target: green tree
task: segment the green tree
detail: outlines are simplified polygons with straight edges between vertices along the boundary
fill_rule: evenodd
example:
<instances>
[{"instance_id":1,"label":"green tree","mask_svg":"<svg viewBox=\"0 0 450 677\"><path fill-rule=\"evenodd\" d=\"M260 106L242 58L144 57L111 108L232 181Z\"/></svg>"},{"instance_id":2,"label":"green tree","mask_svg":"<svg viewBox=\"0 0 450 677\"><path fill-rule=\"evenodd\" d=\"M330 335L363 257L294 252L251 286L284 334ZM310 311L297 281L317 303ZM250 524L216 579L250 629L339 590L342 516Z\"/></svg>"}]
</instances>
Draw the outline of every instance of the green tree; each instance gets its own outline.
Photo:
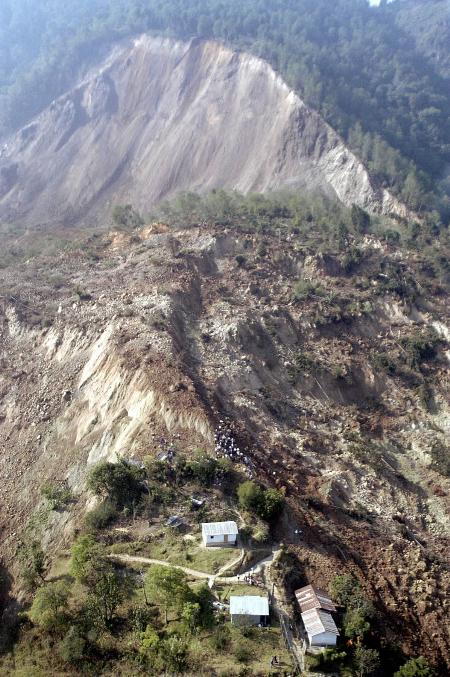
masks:
<instances>
[{"instance_id":1,"label":"green tree","mask_svg":"<svg viewBox=\"0 0 450 677\"><path fill-rule=\"evenodd\" d=\"M434 673L430 666L428 662L424 657L420 656L421 657L409 659L398 671L394 673L394 677L433 677Z\"/></svg>"},{"instance_id":2,"label":"green tree","mask_svg":"<svg viewBox=\"0 0 450 677\"><path fill-rule=\"evenodd\" d=\"M96 542L92 535L81 535L74 543L71 550L72 555L70 567L70 574L78 581L84 583L94 579L104 566L105 550L103 545Z\"/></svg>"},{"instance_id":3,"label":"green tree","mask_svg":"<svg viewBox=\"0 0 450 677\"><path fill-rule=\"evenodd\" d=\"M158 655L161 647L161 641L159 636L155 629L148 623L144 632L140 632L140 638L139 653L152 663L152 665L156 670L157 666Z\"/></svg>"},{"instance_id":4,"label":"green tree","mask_svg":"<svg viewBox=\"0 0 450 677\"><path fill-rule=\"evenodd\" d=\"M342 574L336 576L333 580L330 587L333 597L337 603L343 606L350 606L355 595L355 592L359 594L361 587L357 578L350 574Z\"/></svg>"},{"instance_id":5,"label":"green tree","mask_svg":"<svg viewBox=\"0 0 450 677\"><path fill-rule=\"evenodd\" d=\"M365 612L361 609L354 609L350 608L345 614L344 617L343 626L346 638L362 638L370 629L370 624L366 617Z\"/></svg>"},{"instance_id":6,"label":"green tree","mask_svg":"<svg viewBox=\"0 0 450 677\"><path fill-rule=\"evenodd\" d=\"M145 583L148 596L156 604L164 609L165 617L165 622L167 625L167 618L169 610L176 609L181 609L184 603L191 599L191 593L186 576L181 570L168 567L161 565L156 565L151 567L147 574Z\"/></svg>"},{"instance_id":7,"label":"green tree","mask_svg":"<svg viewBox=\"0 0 450 677\"><path fill-rule=\"evenodd\" d=\"M45 570L45 555L39 541L34 541L29 544L23 544L19 552L20 567L21 575L26 587L31 590L35 588L40 584L45 582L44 576Z\"/></svg>"},{"instance_id":8,"label":"green tree","mask_svg":"<svg viewBox=\"0 0 450 677\"><path fill-rule=\"evenodd\" d=\"M187 629L191 632L193 632L200 627L201 623L201 608L199 602L191 602L189 601L184 603L182 608L181 615L182 620Z\"/></svg>"},{"instance_id":9,"label":"green tree","mask_svg":"<svg viewBox=\"0 0 450 677\"><path fill-rule=\"evenodd\" d=\"M101 462L92 469L88 476L87 483L88 488L97 495L102 495L108 497L120 509L126 506L131 506L140 499L143 492L143 486L142 482L145 476L145 472L139 468L135 467L121 459L118 463Z\"/></svg>"},{"instance_id":10,"label":"green tree","mask_svg":"<svg viewBox=\"0 0 450 677\"><path fill-rule=\"evenodd\" d=\"M100 628L111 627L117 609L124 599L128 590L129 583L125 579L120 579L115 571L111 570L109 571L103 571L97 578L94 584L90 589L90 593L87 599L87 605L88 615L96 626Z\"/></svg>"},{"instance_id":11,"label":"green tree","mask_svg":"<svg viewBox=\"0 0 450 677\"><path fill-rule=\"evenodd\" d=\"M257 515L263 519L269 521L273 519L279 514L283 507L284 501L283 495L276 489L269 489L265 490L254 482L249 480L239 485L237 492L238 494L239 505L244 509Z\"/></svg>"},{"instance_id":12,"label":"green tree","mask_svg":"<svg viewBox=\"0 0 450 677\"><path fill-rule=\"evenodd\" d=\"M284 496L279 490L272 488L264 491L263 493L258 515L267 521L271 521L279 515L283 508L284 502Z\"/></svg>"},{"instance_id":13,"label":"green tree","mask_svg":"<svg viewBox=\"0 0 450 677\"><path fill-rule=\"evenodd\" d=\"M201 627L208 628L214 624L213 596L210 589L206 583L197 589L193 598L194 601L199 604L200 610L200 615L199 619Z\"/></svg>"},{"instance_id":14,"label":"green tree","mask_svg":"<svg viewBox=\"0 0 450 677\"><path fill-rule=\"evenodd\" d=\"M356 647L354 655L354 664L357 677L364 677L367 675L372 675L377 669L380 663L379 652L374 649L369 649L362 645Z\"/></svg>"},{"instance_id":15,"label":"green tree","mask_svg":"<svg viewBox=\"0 0 450 677\"><path fill-rule=\"evenodd\" d=\"M261 507L263 496L263 491L261 487L254 482L248 480L239 485L237 492L238 496L239 504L242 508L251 512L258 513Z\"/></svg>"},{"instance_id":16,"label":"green tree","mask_svg":"<svg viewBox=\"0 0 450 677\"><path fill-rule=\"evenodd\" d=\"M67 605L70 594L70 586L67 581L62 580L49 583L37 590L30 610L28 613L29 617L34 624L48 631L59 632L65 624L67 620Z\"/></svg>"},{"instance_id":17,"label":"green tree","mask_svg":"<svg viewBox=\"0 0 450 677\"><path fill-rule=\"evenodd\" d=\"M354 227L359 233L365 233L369 229L371 221L369 214L363 209L357 205L353 203L351 210L351 220Z\"/></svg>"}]
</instances>

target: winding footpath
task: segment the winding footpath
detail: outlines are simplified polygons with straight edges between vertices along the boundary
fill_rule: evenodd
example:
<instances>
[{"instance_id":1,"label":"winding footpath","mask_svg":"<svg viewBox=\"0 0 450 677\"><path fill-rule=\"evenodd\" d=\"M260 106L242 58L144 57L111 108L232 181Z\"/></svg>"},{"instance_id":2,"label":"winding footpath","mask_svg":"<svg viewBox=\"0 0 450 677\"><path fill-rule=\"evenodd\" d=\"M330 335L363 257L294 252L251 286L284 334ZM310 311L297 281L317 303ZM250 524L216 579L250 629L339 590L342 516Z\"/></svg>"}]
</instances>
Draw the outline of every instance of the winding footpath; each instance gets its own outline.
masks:
<instances>
[{"instance_id":1,"label":"winding footpath","mask_svg":"<svg viewBox=\"0 0 450 677\"><path fill-rule=\"evenodd\" d=\"M274 549L272 554L254 565L248 570L239 575L227 576L222 575L241 563L245 554L244 550L241 551L238 557L220 568L216 574L212 574L180 565L173 564L164 560L124 554L110 554L108 558L127 563L138 563L148 565L162 565L177 569L182 571L192 578L207 580L209 581L209 587L213 586L215 582L220 583L245 584L244 577L248 575L260 573L265 566L271 564L278 550Z\"/></svg>"}]
</instances>

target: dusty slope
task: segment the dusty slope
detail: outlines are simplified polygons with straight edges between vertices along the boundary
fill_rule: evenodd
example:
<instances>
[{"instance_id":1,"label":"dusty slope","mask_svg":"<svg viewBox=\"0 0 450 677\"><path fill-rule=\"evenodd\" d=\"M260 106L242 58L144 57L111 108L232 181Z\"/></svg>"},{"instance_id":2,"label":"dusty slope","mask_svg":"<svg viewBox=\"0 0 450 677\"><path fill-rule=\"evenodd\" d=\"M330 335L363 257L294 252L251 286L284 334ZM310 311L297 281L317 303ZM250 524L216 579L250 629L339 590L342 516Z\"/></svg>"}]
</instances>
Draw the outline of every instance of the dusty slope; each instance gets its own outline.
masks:
<instances>
[{"instance_id":1,"label":"dusty slope","mask_svg":"<svg viewBox=\"0 0 450 677\"><path fill-rule=\"evenodd\" d=\"M448 511L449 481L433 469L429 451L433 443L444 442L450 427L448 400L448 309L441 291L401 301L391 292L376 293L388 265L402 266L404 280L420 271L420 253L407 257L367 237L357 275L372 282L355 290L355 278L345 275L338 256L321 256L294 237L266 234L263 254L260 237L250 232L221 232L213 227L168 232L162 227L132 235L114 234L106 242L93 238L82 250L1 272L0 341L0 542L6 565L17 574L16 547L33 514L33 537L40 537L50 557L61 544L68 545L88 502L83 483L88 469L98 460L120 456L141 458L158 450L160 436L173 440L184 450L200 447L212 452L214 426L223 415L231 418L260 478L286 489L291 514L281 536L298 555L306 576L325 586L342 569L357 572L381 613L380 632L412 655L425 654L442 666L448 660ZM411 375L402 367L397 374L373 366L373 355L383 350L401 360L400 339L434 324L443 337L436 359L423 365L422 372L434 385L433 404L429 412L421 404ZM39 489L46 480L68 482L77 499L69 510L43 515ZM328 295L295 303L291 302L292 288L298 277L320 280ZM74 290L78 287L93 297L80 302ZM294 534L294 525L304 531L300 540ZM235 259L245 255L244 265Z\"/></svg>"},{"instance_id":2,"label":"dusty slope","mask_svg":"<svg viewBox=\"0 0 450 677\"><path fill-rule=\"evenodd\" d=\"M262 191L283 186L317 187L336 195L347 204L356 203L372 211L404 212L404 208L386 192L375 188L362 164L348 151L339 137L317 114L306 107L265 62L244 53L237 54L216 43L195 41L189 44L145 36L118 48L78 87L56 101L33 122L8 141L0 151L0 222L24 221L31 224L71 223L103 214L114 204L130 202L144 212L157 200L173 192L187 189L203 191L217 187Z\"/></svg>"}]
</instances>

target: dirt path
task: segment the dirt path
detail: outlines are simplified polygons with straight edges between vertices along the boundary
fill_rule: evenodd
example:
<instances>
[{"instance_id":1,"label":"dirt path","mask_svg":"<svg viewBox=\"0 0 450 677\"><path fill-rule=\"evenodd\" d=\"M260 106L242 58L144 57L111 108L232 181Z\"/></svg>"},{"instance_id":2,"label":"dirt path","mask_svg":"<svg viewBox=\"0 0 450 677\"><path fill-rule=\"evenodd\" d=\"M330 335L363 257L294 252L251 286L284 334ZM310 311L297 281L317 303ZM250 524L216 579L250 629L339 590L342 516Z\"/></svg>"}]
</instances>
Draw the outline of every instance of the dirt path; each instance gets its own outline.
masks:
<instances>
[{"instance_id":1,"label":"dirt path","mask_svg":"<svg viewBox=\"0 0 450 677\"><path fill-rule=\"evenodd\" d=\"M184 566L172 564L166 561L157 559L135 556L124 554L110 554L108 558L126 562L132 562L146 564L154 564L169 567L180 570L194 578L208 580L213 576L205 572L201 572Z\"/></svg>"},{"instance_id":2,"label":"dirt path","mask_svg":"<svg viewBox=\"0 0 450 677\"><path fill-rule=\"evenodd\" d=\"M199 579L208 580L211 588L215 582L222 583L245 584L244 577L251 574L258 574L264 567L272 562L277 550L275 549L272 554L251 567L249 570L237 576L223 576L222 574L238 564L243 559L244 551L242 550L239 557L220 568L216 574L211 574L179 565L172 564L163 560L125 554L111 554L109 557L118 561L140 563L149 565L153 564L166 566L183 571L189 576Z\"/></svg>"}]
</instances>

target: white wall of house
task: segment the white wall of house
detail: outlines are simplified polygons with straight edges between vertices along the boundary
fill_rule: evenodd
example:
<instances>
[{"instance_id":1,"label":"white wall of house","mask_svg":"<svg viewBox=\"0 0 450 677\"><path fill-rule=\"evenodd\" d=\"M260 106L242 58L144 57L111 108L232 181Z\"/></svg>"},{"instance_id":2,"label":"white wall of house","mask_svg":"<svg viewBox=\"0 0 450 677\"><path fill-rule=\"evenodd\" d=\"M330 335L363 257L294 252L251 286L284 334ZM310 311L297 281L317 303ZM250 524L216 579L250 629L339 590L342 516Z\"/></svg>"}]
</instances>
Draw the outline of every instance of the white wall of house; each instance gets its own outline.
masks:
<instances>
[{"instance_id":1,"label":"white wall of house","mask_svg":"<svg viewBox=\"0 0 450 677\"><path fill-rule=\"evenodd\" d=\"M236 534L224 534L208 535L204 534L203 539L204 545L208 546L212 546L235 545L236 543Z\"/></svg>"},{"instance_id":2,"label":"white wall of house","mask_svg":"<svg viewBox=\"0 0 450 677\"><path fill-rule=\"evenodd\" d=\"M337 636L330 632L324 632L314 635L308 634L308 637L310 646L335 646L337 642Z\"/></svg>"}]
</instances>

